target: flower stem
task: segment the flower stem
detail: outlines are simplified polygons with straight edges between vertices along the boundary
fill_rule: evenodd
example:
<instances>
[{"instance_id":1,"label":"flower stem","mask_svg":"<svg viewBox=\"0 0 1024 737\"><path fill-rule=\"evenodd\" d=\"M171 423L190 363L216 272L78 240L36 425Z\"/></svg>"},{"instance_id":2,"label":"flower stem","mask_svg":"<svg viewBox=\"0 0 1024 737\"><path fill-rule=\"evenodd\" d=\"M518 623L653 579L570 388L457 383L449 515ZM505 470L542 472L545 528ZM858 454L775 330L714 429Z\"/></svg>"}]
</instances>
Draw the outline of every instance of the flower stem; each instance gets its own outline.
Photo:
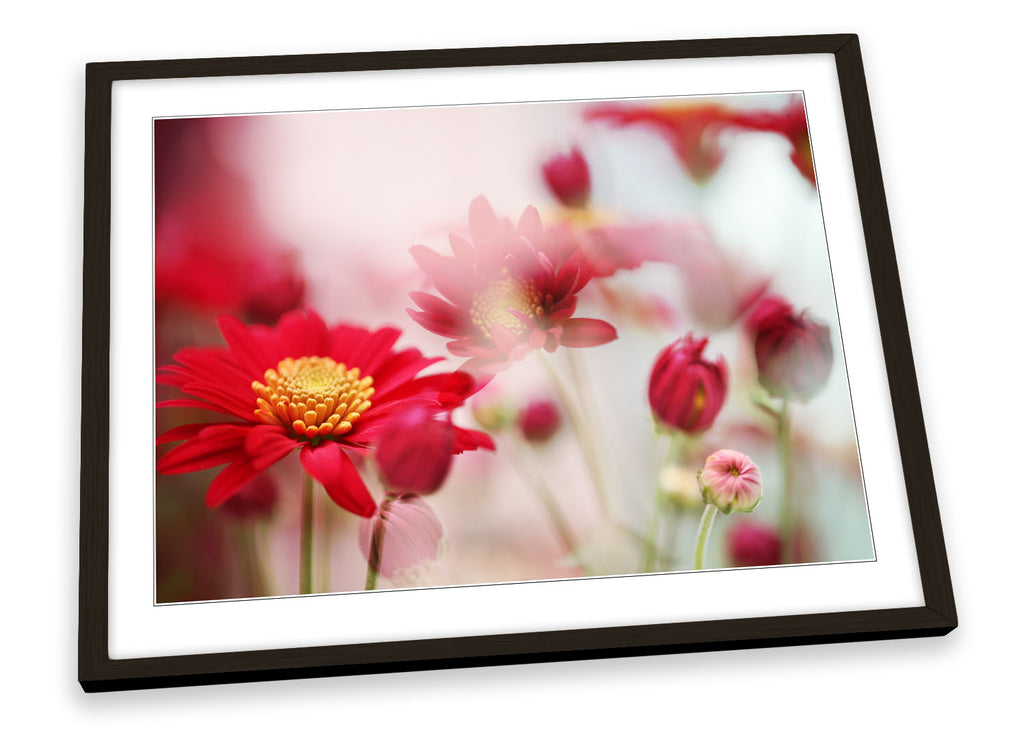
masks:
<instances>
[{"instance_id":1,"label":"flower stem","mask_svg":"<svg viewBox=\"0 0 1024 737\"><path fill-rule=\"evenodd\" d=\"M256 534L255 526L251 523L240 522L233 525L233 535L235 539L237 556L244 573L244 577L248 586L248 595L252 597L262 597L268 595L269 589L266 579L266 575L259 557L255 538Z\"/></svg>"},{"instance_id":2,"label":"flower stem","mask_svg":"<svg viewBox=\"0 0 1024 737\"><path fill-rule=\"evenodd\" d=\"M300 542L300 559L299 588L300 594L312 594L312 564L313 542L313 492L314 482L310 475L305 476L302 504Z\"/></svg>"},{"instance_id":3,"label":"flower stem","mask_svg":"<svg viewBox=\"0 0 1024 737\"><path fill-rule=\"evenodd\" d=\"M523 441L516 435L510 433L510 439L513 451L513 460L516 467L532 489L545 509L552 526L569 554L574 554L577 546L574 534L552 493L542 474L536 472L533 465L525 459L526 454Z\"/></svg>"},{"instance_id":4,"label":"flower stem","mask_svg":"<svg viewBox=\"0 0 1024 737\"><path fill-rule=\"evenodd\" d=\"M382 503L373 529L369 553L367 557L367 569L364 590L371 591L376 589L382 558L385 530L383 517L386 513L389 506L389 500L385 499Z\"/></svg>"},{"instance_id":5,"label":"flower stem","mask_svg":"<svg viewBox=\"0 0 1024 737\"><path fill-rule=\"evenodd\" d=\"M701 518L700 527L697 539L695 554L694 570L703 570L703 561L706 544L715 518L718 510L716 506L710 504L706 504Z\"/></svg>"},{"instance_id":6,"label":"flower stem","mask_svg":"<svg viewBox=\"0 0 1024 737\"><path fill-rule=\"evenodd\" d=\"M783 481L780 516L780 530L782 542L782 563L793 562L794 550L795 521L794 498L792 472L792 432L787 399L783 400L778 416L778 450L781 473Z\"/></svg>"},{"instance_id":7,"label":"flower stem","mask_svg":"<svg viewBox=\"0 0 1024 737\"><path fill-rule=\"evenodd\" d=\"M326 504L326 495L314 494L314 501L316 548L316 555L315 564L317 581L316 585L319 591L330 591L330 544L331 540L330 527L330 519L331 505Z\"/></svg>"},{"instance_id":8,"label":"flower stem","mask_svg":"<svg viewBox=\"0 0 1024 737\"><path fill-rule=\"evenodd\" d=\"M662 496L660 486L660 473L656 473L655 483L651 514L645 534L645 554L642 572L653 572L658 551L660 520L663 511ZM670 437L669 445L665 458L658 471L677 460L685 452L686 442L686 436L681 433L673 433Z\"/></svg>"},{"instance_id":9,"label":"flower stem","mask_svg":"<svg viewBox=\"0 0 1024 737\"><path fill-rule=\"evenodd\" d=\"M550 361L537 351L541 363L547 372L560 403L568 417L581 448L602 510L606 517L609 515L609 496L601 468L600 453L593 435L583 414L576 404L568 388Z\"/></svg>"}]
</instances>

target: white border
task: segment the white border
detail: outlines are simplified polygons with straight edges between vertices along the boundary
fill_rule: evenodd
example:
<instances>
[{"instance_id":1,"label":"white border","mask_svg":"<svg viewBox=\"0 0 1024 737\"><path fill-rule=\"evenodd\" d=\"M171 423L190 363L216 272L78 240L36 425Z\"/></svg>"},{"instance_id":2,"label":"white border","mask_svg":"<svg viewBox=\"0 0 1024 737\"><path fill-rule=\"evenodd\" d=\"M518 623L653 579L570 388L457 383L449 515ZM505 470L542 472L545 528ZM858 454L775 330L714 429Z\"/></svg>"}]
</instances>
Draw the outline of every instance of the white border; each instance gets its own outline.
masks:
<instances>
[{"instance_id":1,"label":"white border","mask_svg":"<svg viewBox=\"0 0 1024 737\"><path fill-rule=\"evenodd\" d=\"M114 82L112 101L111 338L109 650L112 659L323 645L918 606L924 604L862 230L833 55L807 55L427 70L128 81ZM137 430L152 426L152 366L151 135L153 117L307 110L759 92L804 90L853 402L877 560L870 562L623 577L207 603L172 607L153 606L153 501L148 480L154 477L152 434Z\"/></svg>"}]
</instances>

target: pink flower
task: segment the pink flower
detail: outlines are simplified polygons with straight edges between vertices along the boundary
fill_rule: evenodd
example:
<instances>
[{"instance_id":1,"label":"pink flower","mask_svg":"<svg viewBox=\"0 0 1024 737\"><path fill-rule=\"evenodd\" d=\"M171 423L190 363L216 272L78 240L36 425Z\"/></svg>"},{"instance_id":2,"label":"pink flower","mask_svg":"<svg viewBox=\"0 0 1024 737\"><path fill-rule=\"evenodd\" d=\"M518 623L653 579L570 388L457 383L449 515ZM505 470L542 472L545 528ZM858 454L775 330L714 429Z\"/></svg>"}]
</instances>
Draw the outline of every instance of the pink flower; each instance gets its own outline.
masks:
<instances>
[{"instance_id":1,"label":"pink flower","mask_svg":"<svg viewBox=\"0 0 1024 737\"><path fill-rule=\"evenodd\" d=\"M371 548L374 536L381 542L376 568L383 577L391 579L403 574L408 576L417 568L436 560L441 555L444 536L443 527L434 513L422 498L416 495L386 497L372 517L361 520L359 532L359 545L368 562L373 555Z\"/></svg>"},{"instance_id":2,"label":"pink flower","mask_svg":"<svg viewBox=\"0 0 1024 737\"><path fill-rule=\"evenodd\" d=\"M755 307L747 324L747 330L753 337L760 382L769 393L776 397L806 401L818 393L827 382L833 362L833 352L828 325L810 317L806 311L796 314L786 300L773 296L764 300Z\"/></svg>"},{"instance_id":3,"label":"pink flower","mask_svg":"<svg viewBox=\"0 0 1024 737\"><path fill-rule=\"evenodd\" d=\"M583 208L587 206L590 197L591 185L589 167L579 148L574 146L568 154L554 156L542 165L542 172L546 183L553 194L565 207Z\"/></svg>"},{"instance_id":4,"label":"pink flower","mask_svg":"<svg viewBox=\"0 0 1024 737\"><path fill-rule=\"evenodd\" d=\"M543 442L549 439L557 432L561 425L561 414L556 404L549 400L536 400L529 403L521 412L518 419L520 431L527 440L533 442Z\"/></svg>"},{"instance_id":5,"label":"pink flower","mask_svg":"<svg viewBox=\"0 0 1024 737\"><path fill-rule=\"evenodd\" d=\"M705 503L716 507L726 515L736 510L747 512L751 511L760 503L762 496L762 477L758 466L747 456L735 450L722 449L710 455L697 475Z\"/></svg>"},{"instance_id":6,"label":"pink flower","mask_svg":"<svg viewBox=\"0 0 1024 737\"><path fill-rule=\"evenodd\" d=\"M691 333L662 350L656 359L651 373L648 390L648 397L653 413L659 421L686 433L699 433L709 429L724 404L728 383L727 365L721 355L714 363L702 357L702 353L708 342L707 338L696 340Z\"/></svg>"},{"instance_id":7,"label":"pink flower","mask_svg":"<svg viewBox=\"0 0 1024 737\"><path fill-rule=\"evenodd\" d=\"M781 538L775 529L751 520L744 520L736 524L729 530L726 541L729 558L734 566L768 566L781 564L782 547Z\"/></svg>"},{"instance_id":8,"label":"pink flower","mask_svg":"<svg viewBox=\"0 0 1024 737\"><path fill-rule=\"evenodd\" d=\"M594 274L589 262L566 228L545 229L535 208L526 208L517 226L496 216L487 200L480 196L470 204L469 221L472 241L457 234L449 235L453 256L443 256L420 244L410 249L413 257L445 299L420 291L410 295L421 310L408 310L413 320L432 332L453 339L446 345L454 355L469 358L464 370L491 373L498 371L539 348L553 353L559 346L584 347L601 345L617 338L615 328L603 320L574 317L578 292L589 283Z\"/></svg>"}]
</instances>

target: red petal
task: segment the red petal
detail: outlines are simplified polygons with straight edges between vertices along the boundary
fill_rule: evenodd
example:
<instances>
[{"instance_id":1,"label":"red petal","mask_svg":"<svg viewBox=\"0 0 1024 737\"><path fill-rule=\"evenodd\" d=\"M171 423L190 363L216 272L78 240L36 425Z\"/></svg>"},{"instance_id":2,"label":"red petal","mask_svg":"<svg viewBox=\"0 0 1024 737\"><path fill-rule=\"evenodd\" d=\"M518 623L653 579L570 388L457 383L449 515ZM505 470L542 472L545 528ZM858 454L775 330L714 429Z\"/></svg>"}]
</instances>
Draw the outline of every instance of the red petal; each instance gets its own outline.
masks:
<instances>
[{"instance_id":1,"label":"red petal","mask_svg":"<svg viewBox=\"0 0 1024 737\"><path fill-rule=\"evenodd\" d=\"M338 443L328 441L318 447L304 446L300 455L301 461L307 473L324 485L326 491L332 500L341 507L359 516L370 517L376 511L376 505L353 462Z\"/></svg>"},{"instance_id":2,"label":"red petal","mask_svg":"<svg viewBox=\"0 0 1024 737\"><path fill-rule=\"evenodd\" d=\"M245 438L244 447L246 452L252 459L253 467L258 471L262 471L283 458L302 443L295 438L287 435L284 428L274 425L258 425L251 428Z\"/></svg>"},{"instance_id":3,"label":"red petal","mask_svg":"<svg viewBox=\"0 0 1024 737\"><path fill-rule=\"evenodd\" d=\"M190 472L228 463L234 463L249 460L244 450L244 439L250 427L242 425L215 424L199 433L196 437L169 451L158 461L157 468L161 473L174 474Z\"/></svg>"},{"instance_id":4,"label":"red petal","mask_svg":"<svg viewBox=\"0 0 1024 737\"><path fill-rule=\"evenodd\" d=\"M330 344L328 328L320 316L311 311L300 312L294 311L281 316L277 326L279 350L283 357L288 356L296 358L303 356L324 356L330 349Z\"/></svg>"},{"instance_id":5,"label":"red petal","mask_svg":"<svg viewBox=\"0 0 1024 737\"><path fill-rule=\"evenodd\" d=\"M412 309L407 309L406 312L415 322L427 330L441 336L451 338L463 336L466 332L458 320L449 318L448 316L433 312L419 312Z\"/></svg>"},{"instance_id":6,"label":"red petal","mask_svg":"<svg viewBox=\"0 0 1024 737\"><path fill-rule=\"evenodd\" d=\"M205 422L207 423L197 423L182 425L174 428L162 434L156 439L155 444L160 445L166 443L195 438L201 431L211 427L219 425L223 426L228 423ZM238 423L229 423L239 426L248 426L248 424Z\"/></svg>"},{"instance_id":7,"label":"red petal","mask_svg":"<svg viewBox=\"0 0 1024 737\"><path fill-rule=\"evenodd\" d=\"M360 517L370 517L377 509L377 505L348 455L338 443L329 441L315 448L309 445L304 446L299 457L302 461L302 466L310 476L323 484L325 489L336 505Z\"/></svg>"},{"instance_id":8,"label":"red petal","mask_svg":"<svg viewBox=\"0 0 1024 737\"><path fill-rule=\"evenodd\" d=\"M588 318L572 318L562 323L563 331L561 338L561 344L568 347L585 347L601 345L609 342L617 338L617 332L612 325L603 320Z\"/></svg>"},{"instance_id":9,"label":"red petal","mask_svg":"<svg viewBox=\"0 0 1024 737\"><path fill-rule=\"evenodd\" d=\"M249 328L231 315L222 315L217 321L220 329L231 350L247 373L257 377L262 377L268 368L276 367L281 356L276 355L275 345L268 345L269 341L257 339L253 334L253 329Z\"/></svg>"},{"instance_id":10,"label":"red petal","mask_svg":"<svg viewBox=\"0 0 1024 737\"><path fill-rule=\"evenodd\" d=\"M186 399L181 399L161 400L155 404L155 408L182 407L206 409L223 414L230 414L224 408L194 399Z\"/></svg>"},{"instance_id":11,"label":"red petal","mask_svg":"<svg viewBox=\"0 0 1024 737\"><path fill-rule=\"evenodd\" d=\"M243 486L256 477L259 473L249 461L244 463L234 463L228 466L216 476L208 489L205 502L209 508L216 508L240 491Z\"/></svg>"},{"instance_id":12,"label":"red petal","mask_svg":"<svg viewBox=\"0 0 1024 737\"><path fill-rule=\"evenodd\" d=\"M445 382L440 391L439 400L444 408L448 409L460 406L470 396L478 390L476 381L468 373L457 371L450 375L449 379Z\"/></svg>"},{"instance_id":13,"label":"red petal","mask_svg":"<svg viewBox=\"0 0 1024 737\"><path fill-rule=\"evenodd\" d=\"M494 451L496 447L492 438L486 433L479 431L455 426L455 442L453 446L453 451L457 454L467 451L482 448L489 450Z\"/></svg>"}]
</instances>

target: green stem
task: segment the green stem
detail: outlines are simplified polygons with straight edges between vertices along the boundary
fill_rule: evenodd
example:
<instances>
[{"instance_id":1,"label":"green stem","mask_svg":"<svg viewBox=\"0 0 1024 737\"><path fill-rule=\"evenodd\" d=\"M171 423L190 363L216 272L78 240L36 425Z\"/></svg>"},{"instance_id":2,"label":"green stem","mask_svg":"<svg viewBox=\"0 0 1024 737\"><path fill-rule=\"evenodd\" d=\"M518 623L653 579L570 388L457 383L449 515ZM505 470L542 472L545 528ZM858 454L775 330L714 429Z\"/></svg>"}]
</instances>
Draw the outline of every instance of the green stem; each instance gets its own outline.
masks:
<instances>
[{"instance_id":1,"label":"green stem","mask_svg":"<svg viewBox=\"0 0 1024 737\"><path fill-rule=\"evenodd\" d=\"M660 486L660 473L657 474L655 482L655 489L651 514L645 534L645 555L642 572L653 572L658 551L660 520L663 510L663 501ZM664 461L658 469L663 469L687 454L688 438L684 433L674 432L670 435L669 445Z\"/></svg>"},{"instance_id":2,"label":"green stem","mask_svg":"<svg viewBox=\"0 0 1024 737\"><path fill-rule=\"evenodd\" d=\"M367 569L364 590L371 591L376 589L381 565L385 532L384 517L390 505L389 499L385 498L381 505L374 523L369 552L367 558Z\"/></svg>"},{"instance_id":3,"label":"green stem","mask_svg":"<svg viewBox=\"0 0 1024 737\"><path fill-rule=\"evenodd\" d=\"M782 563L793 562L794 548L795 520L792 459L792 432L787 399L783 401L778 416L778 448L780 467L783 482L780 515L780 532L782 540Z\"/></svg>"},{"instance_id":4,"label":"green stem","mask_svg":"<svg viewBox=\"0 0 1024 737\"><path fill-rule=\"evenodd\" d=\"M311 476L305 475L301 517L299 590L301 594L312 594L312 564L313 542L313 497L314 483Z\"/></svg>"},{"instance_id":5,"label":"green stem","mask_svg":"<svg viewBox=\"0 0 1024 737\"><path fill-rule=\"evenodd\" d=\"M547 372L560 403L569 419L584 456L585 461L593 482L595 491L602 510L605 516L609 516L609 496L601 469L600 454L594 438L582 413L577 406L569 390L550 361L541 353L537 352L541 363Z\"/></svg>"},{"instance_id":6,"label":"green stem","mask_svg":"<svg viewBox=\"0 0 1024 737\"><path fill-rule=\"evenodd\" d=\"M326 504L326 495L314 494L314 509L316 521L316 561L317 587L319 591L330 591L330 544L331 540L329 510L332 505Z\"/></svg>"},{"instance_id":7,"label":"green stem","mask_svg":"<svg viewBox=\"0 0 1024 737\"><path fill-rule=\"evenodd\" d=\"M703 570L703 562L705 549L716 514L718 510L716 506L707 503L702 514L695 552L695 557L694 570Z\"/></svg>"},{"instance_id":8,"label":"green stem","mask_svg":"<svg viewBox=\"0 0 1024 737\"><path fill-rule=\"evenodd\" d=\"M256 597L262 597L267 595L269 591L264 570L258 554L255 538L256 531L253 523L239 522L233 525L237 555L243 571L249 591L249 596Z\"/></svg>"},{"instance_id":9,"label":"green stem","mask_svg":"<svg viewBox=\"0 0 1024 737\"><path fill-rule=\"evenodd\" d=\"M533 464L527 462L523 441L517 435L509 434L513 451L513 458L515 466L535 493L541 503L544 507L552 526L569 554L574 554L577 544L575 537L569 524L555 500L550 488L541 474L535 472Z\"/></svg>"}]
</instances>

